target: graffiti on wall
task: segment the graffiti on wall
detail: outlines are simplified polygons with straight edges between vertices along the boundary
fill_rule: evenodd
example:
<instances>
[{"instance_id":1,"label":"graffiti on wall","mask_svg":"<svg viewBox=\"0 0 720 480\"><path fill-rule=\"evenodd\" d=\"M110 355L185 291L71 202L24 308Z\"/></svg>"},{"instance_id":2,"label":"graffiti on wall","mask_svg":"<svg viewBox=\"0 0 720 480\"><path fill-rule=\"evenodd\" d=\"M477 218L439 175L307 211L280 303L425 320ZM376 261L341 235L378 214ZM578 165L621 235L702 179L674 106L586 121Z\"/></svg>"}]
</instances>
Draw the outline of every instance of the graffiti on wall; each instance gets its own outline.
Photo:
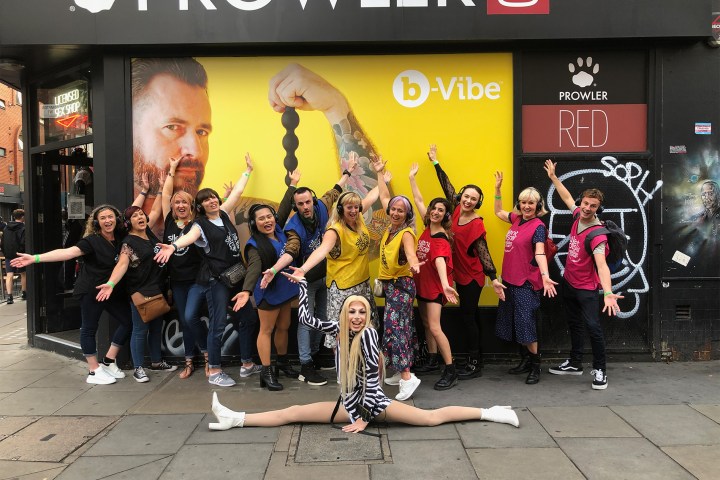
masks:
<instances>
[{"instance_id":1,"label":"graffiti on wall","mask_svg":"<svg viewBox=\"0 0 720 480\"><path fill-rule=\"evenodd\" d=\"M642 303L641 296L649 291L646 268L649 236L646 205L662 187L662 181L658 180L654 184L647 180L651 172L636 162L619 162L615 157L607 156L601 159L602 168L589 168L570 171L558 177L572 194L578 195L586 188L600 188L605 194L605 203L601 218L614 220L628 236L628 249L621 269L612 274L613 291L622 291L625 299L620 301L621 311L620 318L629 318L637 313ZM564 271L564 259L567 255L567 248L572 212L568 210L559 198L554 200L555 188L551 184L547 197L547 203L550 214L549 225L551 236L558 245L559 251L554 260L562 275Z\"/></svg>"}]
</instances>

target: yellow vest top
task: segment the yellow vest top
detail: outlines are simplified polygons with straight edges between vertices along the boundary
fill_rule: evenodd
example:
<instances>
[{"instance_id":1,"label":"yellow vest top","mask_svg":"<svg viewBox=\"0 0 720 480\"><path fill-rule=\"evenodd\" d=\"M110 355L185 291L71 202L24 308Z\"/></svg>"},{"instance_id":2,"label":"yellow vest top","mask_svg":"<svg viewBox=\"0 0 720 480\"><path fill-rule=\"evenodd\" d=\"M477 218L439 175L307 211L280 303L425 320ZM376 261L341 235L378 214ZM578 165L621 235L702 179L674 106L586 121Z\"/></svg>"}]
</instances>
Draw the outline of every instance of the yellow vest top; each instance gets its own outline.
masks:
<instances>
[{"instance_id":1,"label":"yellow vest top","mask_svg":"<svg viewBox=\"0 0 720 480\"><path fill-rule=\"evenodd\" d=\"M389 230L385 231L380 244L380 260L378 278L382 280L387 280L396 279L402 277L411 277L412 275L409 264L405 255L402 251L402 238L405 232L409 232L412 235L414 244L417 245L417 240L416 235L410 227L400 230L388 243Z\"/></svg>"},{"instance_id":2,"label":"yellow vest top","mask_svg":"<svg viewBox=\"0 0 720 480\"><path fill-rule=\"evenodd\" d=\"M363 221L359 220L357 226L359 227L357 232L346 227L338 221L327 229L332 230L338 235L338 240L327 256L327 267L326 284L329 288L333 280L339 289L345 289L355 286L369 279L369 260L368 253L370 242L369 232Z\"/></svg>"}]
</instances>

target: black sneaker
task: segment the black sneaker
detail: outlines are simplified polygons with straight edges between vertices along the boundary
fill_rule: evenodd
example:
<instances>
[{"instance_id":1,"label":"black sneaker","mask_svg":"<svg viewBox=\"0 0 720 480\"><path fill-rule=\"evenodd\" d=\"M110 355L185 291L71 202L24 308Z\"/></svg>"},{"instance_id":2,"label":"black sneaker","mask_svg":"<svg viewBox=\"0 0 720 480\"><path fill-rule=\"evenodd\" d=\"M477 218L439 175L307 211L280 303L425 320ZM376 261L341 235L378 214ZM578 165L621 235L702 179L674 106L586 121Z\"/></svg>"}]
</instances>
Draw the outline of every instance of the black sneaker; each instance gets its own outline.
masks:
<instances>
[{"instance_id":1,"label":"black sneaker","mask_svg":"<svg viewBox=\"0 0 720 480\"><path fill-rule=\"evenodd\" d=\"M313 362L313 366L315 370L324 370L326 371L335 369L335 363L334 358L326 355L321 355L319 354L312 357Z\"/></svg>"},{"instance_id":2,"label":"black sneaker","mask_svg":"<svg viewBox=\"0 0 720 480\"><path fill-rule=\"evenodd\" d=\"M319 386L324 385L328 383L327 379L316 371L314 368L313 362L309 362L301 365L301 372L297 378L302 381L306 382L310 385Z\"/></svg>"},{"instance_id":3,"label":"black sneaker","mask_svg":"<svg viewBox=\"0 0 720 480\"><path fill-rule=\"evenodd\" d=\"M9 305L14 303L13 297L12 296L8 296L7 299L7 304Z\"/></svg>"},{"instance_id":4,"label":"black sneaker","mask_svg":"<svg viewBox=\"0 0 720 480\"><path fill-rule=\"evenodd\" d=\"M177 366L171 365L170 365L165 361L164 360L159 363L155 364L156 363L151 363L150 370L157 371L161 371L172 372L176 370L177 370Z\"/></svg>"},{"instance_id":5,"label":"black sneaker","mask_svg":"<svg viewBox=\"0 0 720 480\"><path fill-rule=\"evenodd\" d=\"M594 369L590 371L593 377L592 388L596 390L603 390L607 388L607 377L605 373L602 369Z\"/></svg>"},{"instance_id":6,"label":"black sneaker","mask_svg":"<svg viewBox=\"0 0 720 480\"><path fill-rule=\"evenodd\" d=\"M568 358L564 362L557 366L551 367L548 369L549 373L557 375L582 375L583 371L582 365L573 364Z\"/></svg>"}]
</instances>

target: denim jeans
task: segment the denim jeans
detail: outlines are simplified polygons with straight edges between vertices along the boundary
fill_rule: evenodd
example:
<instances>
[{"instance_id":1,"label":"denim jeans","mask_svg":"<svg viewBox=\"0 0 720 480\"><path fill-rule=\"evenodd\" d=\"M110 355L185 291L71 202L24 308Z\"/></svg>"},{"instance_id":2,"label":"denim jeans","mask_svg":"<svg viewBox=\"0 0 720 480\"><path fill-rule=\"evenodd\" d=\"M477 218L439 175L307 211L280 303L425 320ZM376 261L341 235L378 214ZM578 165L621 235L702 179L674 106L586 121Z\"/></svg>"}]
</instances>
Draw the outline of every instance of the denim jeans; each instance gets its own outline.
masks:
<instances>
[{"instance_id":1,"label":"denim jeans","mask_svg":"<svg viewBox=\"0 0 720 480\"><path fill-rule=\"evenodd\" d=\"M203 298L203 287L194 283L171 283L171 288L174 300L182 327L182 332L185 358L190 358L194 357L196 343L202 353L207 352L207 333L205 329L204 324L200 319L199 312Z\"/></svg>"},{"instance_id":2,"label":"denim jeans","mask_svg":"<svg viewBox=\"0 0 720 480\"><path fill-rule=\"evenodd\" d=\"M576 289L563 280L562 284L563 290L563 303L566 310L568 325L571 337L571 352L570 359L575 364L581 364L583 356L586 327L590 338L593 356L593 369L601 369L606 372L606 357L604 335L599 317L600 305L600 296L597 290L584 290Z\"/></svg>"},{"instance_id":3,"label":"denim jeans","mask_svg":"<svg viewBox=\"0 0 720 480\"><path fill-rule=\"evenodd\" d=\"M209 317L209 327L207 339L208 360L210 368L217 369L221 368L221 352L223 335L227 321L227 309L230 298L230 293L228 289L225 285L213 278L210 278L208 285L202 287L205 298L207 302Z\"/></svg>"},{"instance_id":4,"label":"denim jeans","mask_svg":"<svg viewBox=\"0 0 720 480\"><path fill-rule=\"evenodd\" d=\"M256 352L257 326L259 322L258 315L250 302L247 302L245 306L238 311L233 313L233 320L238 321L238 329L240 358L243 363L252 363Z\"/></svg>"},{"instance_id":5,"label":"denim jeans","mask_svg":"<svg viewBox=\"0 0 720 480\"><path fill-rule=\"evenodd\" d=\"M149 343L150 357L152 363L158 363L162 361L161 350L161 341L163 321L163 317L157 318L147 323L143 322L137 309L134 304L130 303L133 325L131 343L131 353L133 364L135 368L143 366L144 361L146 341Z\"/></svg>"},{"instance_id":6,"label":"denim jeans","mask_svg":"<svg viewBox=\"0 0 720 480\"><path fill-rule=\"evenodd\" d=\"M322 337L322 332L302 324L298 324L297 335L299 357L301 364L312 362L312 355L317 354L319 350ZM308 307L310 315L322 320L326 320L327 303L327 288L325 282L325 277L308 284L307 292L308 296Z\"/></svg>"},{"instance_id":7,"label":"denim jeans","mask_svg":"<svg viewBox=\"0 0 720 480\"><path fill-rule=\"evenodd\" d=\"M85 357L93 356L97 356L97 350L96 335L100 318L103 311L106 311L118 321L118 325L113 335L112 341L112 345L119 347L125 345L130 337L132 327L130 307L125 299L119 300L112 298L103 302L98 302L94 294L90 293L82 296L80 300L81 316L81 321L80 338L81 348Z\"/></svg>"}]
</instances>

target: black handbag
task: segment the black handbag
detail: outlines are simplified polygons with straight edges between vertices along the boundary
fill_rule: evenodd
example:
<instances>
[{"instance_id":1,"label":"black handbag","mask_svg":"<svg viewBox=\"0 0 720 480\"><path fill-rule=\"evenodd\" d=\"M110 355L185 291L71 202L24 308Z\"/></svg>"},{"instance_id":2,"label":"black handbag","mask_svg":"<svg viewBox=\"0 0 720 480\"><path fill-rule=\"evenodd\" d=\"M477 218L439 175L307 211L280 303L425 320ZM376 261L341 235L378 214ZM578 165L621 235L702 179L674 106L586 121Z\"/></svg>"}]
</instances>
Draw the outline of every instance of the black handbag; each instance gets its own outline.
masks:
<instances>
[{"instance_id":1,"label":"black handbag","mask_svg":"<svg viewBox=\"0 0 720 480\"><path fill-rule=\"evenodd\" d=\"M247 271L245 267L242 262L238 262L225 270L219 275L219 280L226 286L231 289L238 285L243 280L246 275Z\"/></svg>"}]
</instances>

